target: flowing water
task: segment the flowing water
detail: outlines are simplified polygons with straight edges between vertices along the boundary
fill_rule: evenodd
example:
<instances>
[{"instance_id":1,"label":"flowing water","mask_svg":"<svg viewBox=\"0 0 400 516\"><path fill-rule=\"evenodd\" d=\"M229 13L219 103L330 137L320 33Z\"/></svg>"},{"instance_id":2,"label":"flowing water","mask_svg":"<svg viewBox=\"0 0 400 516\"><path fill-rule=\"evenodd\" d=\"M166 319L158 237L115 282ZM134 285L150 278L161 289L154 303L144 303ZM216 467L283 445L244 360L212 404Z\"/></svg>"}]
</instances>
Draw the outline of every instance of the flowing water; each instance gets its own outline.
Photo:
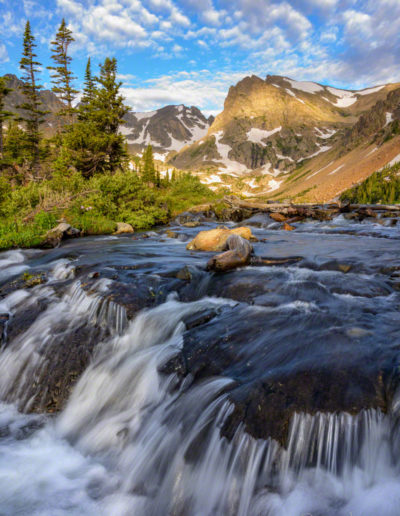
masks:
<instances>
[{"instance_id":1,"label":"flowing water","mask_svg":"<svg viewBox=\"0 0 400 516\"><path fill-rule=\"evenodd\" d=\"M397 393L400 362L400 226L376 221L351 222L341 216L330 222L301 223L295 232L284 232L265 215L247 221L260 241L254 246L256 255L272 258L298 257L298 261L276 266L252 266L216 277L204 270L209 254L185 251L186 242L199 230L216 226L211 221L196 229L176 226L176 239L167 238L163 229L135 239L127 236L89 238L66 242L61 248L49 251L10 251L0 256L2 338L0 360L0 515L212 516L216 515L287 516L400 516L400 398ZM29 283L31 276L41 281Z\"/></svg>"}]
</instances>

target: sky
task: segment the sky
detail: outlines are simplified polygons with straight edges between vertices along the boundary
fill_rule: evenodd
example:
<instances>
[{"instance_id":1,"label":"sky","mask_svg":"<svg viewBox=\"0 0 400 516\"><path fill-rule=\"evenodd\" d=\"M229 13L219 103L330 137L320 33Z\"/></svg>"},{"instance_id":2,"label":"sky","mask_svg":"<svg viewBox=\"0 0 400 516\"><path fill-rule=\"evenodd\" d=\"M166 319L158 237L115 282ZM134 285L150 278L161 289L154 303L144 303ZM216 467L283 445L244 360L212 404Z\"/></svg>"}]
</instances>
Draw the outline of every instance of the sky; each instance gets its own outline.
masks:
<instances>
[{"instance_id":1,"label":"sky","mask_svg":"<svg viewBox=\"0 0 400 516\"><path fill-rule=\"evenodd\" d=\"M123 84L122 91L133 111L150 111L169 104L196 105L207 115L220 112L229 88L245 76L253 74L263 78L267 75L283 75L299 80L311 80L339 87L356 89L389 82L400 82L400 0L73 0L0 0L0 74L13 73L20 77L19 63L24 25L29 18L38 45L36 50L43 69L40 79L46 88L52 87L46 67L50 64L50 44L63 17L74 34L75 42L71 47L72 67L77 77L76 86L81 87L87 58L91 57L95 73L106 56L115 56L118 61L119 77Z\"/></svg>"}]
</instances>

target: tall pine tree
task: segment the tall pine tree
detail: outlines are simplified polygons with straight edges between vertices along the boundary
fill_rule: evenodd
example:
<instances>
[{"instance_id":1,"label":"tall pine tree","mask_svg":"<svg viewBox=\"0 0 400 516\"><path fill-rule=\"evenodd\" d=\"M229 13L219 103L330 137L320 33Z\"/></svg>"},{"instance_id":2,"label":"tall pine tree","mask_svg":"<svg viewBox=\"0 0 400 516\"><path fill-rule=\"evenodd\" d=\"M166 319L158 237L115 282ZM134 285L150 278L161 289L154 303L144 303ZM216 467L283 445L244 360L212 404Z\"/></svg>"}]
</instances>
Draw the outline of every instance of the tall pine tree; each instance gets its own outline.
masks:
<instances>
[{"instance_id":1,"label":"tall pine tree","mask_svg":"<svg viewBox=\"0 0 400 516\"><path fill-rule=\"evenodd\" d=\"M125 123L123 118L130 109L124 103L124 98L120 93L121 82L117 81L117 62L115 58L106 58L103 65L100 66L100 74L95 79L99 86L95 89L93 100L89 103L90 113L90 118L94 123L98 131L106 137L107 144L105 149L107 166L105 167L110 171L115 171L122 163L126 157L125 144L125 138L119 132L120 126Z\"/></svg>"},{"instance_id":2,"label":"tall pine tree","mask_svg":"<svg viewBox=\"0 0 400 516\"><path fill-rule=\"evenodd\" d=\"M31 31L29 19L25 27L23 45L23 53L20 62L20 67L23 72L21 89L26 101L18 107L26 112L22 118L26 125L27 133L27 150L29 157L30 165L30 169L36 173L39 171L39 148L41 136L40 133L40 126L44 120L44 116L47 112L41 109L41 101L39 95L42 86L37 83L36 79L36 75L39 71L40 63L36 60L37 56L33 51L36 46L34 37Z\"/></svg>"},{"instance_id":3,"label":"tall pine tree","mask_svg":"<svg viewBox=\"0 0 400 516\"><path fill-rule=\"evenodd\" d=\"M78 91L73 86L74 75L70 69L70 65L72 60L68 53L70 44L75 41L72 35L72 31L68 28L64 19L63 19L56 35L55 40L51 42L52 48L52 56L55 66L49 66L48 69L54 73L51 74L53 85L52 91L65 103L66 107L59 112L60 116L65 117L72 124L74 110L72 105Z\"/></svg>"},{"instance_id":4,"label":"tall pine tree","mask_svg":"<svg viewBox=\"0 0 400 516\"><path fill-rule=\"evenodd\" d=\"M8 94L11 93L12 89L6 86L8 82L7 77L0 77L0 160L3 160L4 142L3 136L4 123L12 117L12 113L5 110L5 99Z\"/></svg>"},{"instance_id":5,"label":"tall pine tree","mask_svg":"<svg viewBox=\"0 0 400 516\"><path fill-rule=\"evenodd\" d=\"M148 145L143 154L143 168L142 177L145 182L154 185L156 184L156 172L154 162L152 147L151 145Z\"/></svg>"},{"instance_id":6,"label":"tall pine tree","mask_svg":"<svg viewBox=\"0 0 400 516\"><path fill-rule=\"evenodd\" d=\"M87 63L85 73L84 86L82 98L79 106L78 117L81 120L85 120L89 119L90 115L90 106L94 99L96 91L96 87L95 80L92 74L91 67L91 60L89 56Z\"/></svg>"}]
</instances>

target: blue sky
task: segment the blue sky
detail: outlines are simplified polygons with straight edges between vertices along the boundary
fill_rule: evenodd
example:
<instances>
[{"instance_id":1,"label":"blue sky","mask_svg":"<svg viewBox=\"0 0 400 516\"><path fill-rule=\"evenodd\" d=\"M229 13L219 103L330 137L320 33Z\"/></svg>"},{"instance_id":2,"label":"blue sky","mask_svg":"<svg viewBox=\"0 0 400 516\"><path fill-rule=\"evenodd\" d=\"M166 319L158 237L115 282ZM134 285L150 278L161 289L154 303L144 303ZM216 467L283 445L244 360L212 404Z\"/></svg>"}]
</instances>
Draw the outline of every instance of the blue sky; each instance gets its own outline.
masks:
<instances>
[{"instance_id":1,"label":"blue sky","mask_svg":"<svg viewBox=\"0 0 400 516\"><path fill-rule=\"evenodd\" d=\"M268 0L0 0L0 73L19 73L18 64L20 57L24 24L29 19L38 44L37 53L44 66L49 65L49 44L62 18L66 19L76 38L72 49L74 71L78 77L76 84L80 87L87 58L91 56L95 70L105 56L117 56L121 81L125 82L123 92L134 111L152 110L170 104L196 105L208 114L221 111L228 87L247 75L254 74L264 77L268 74L286 75L299 80L313 80L339 87L358 88L389 82L400 82L400 0L294 0L290 1ZM50 86L48 74L44 69L41 79L46 87Z\"/></svg>"}]
</instances>

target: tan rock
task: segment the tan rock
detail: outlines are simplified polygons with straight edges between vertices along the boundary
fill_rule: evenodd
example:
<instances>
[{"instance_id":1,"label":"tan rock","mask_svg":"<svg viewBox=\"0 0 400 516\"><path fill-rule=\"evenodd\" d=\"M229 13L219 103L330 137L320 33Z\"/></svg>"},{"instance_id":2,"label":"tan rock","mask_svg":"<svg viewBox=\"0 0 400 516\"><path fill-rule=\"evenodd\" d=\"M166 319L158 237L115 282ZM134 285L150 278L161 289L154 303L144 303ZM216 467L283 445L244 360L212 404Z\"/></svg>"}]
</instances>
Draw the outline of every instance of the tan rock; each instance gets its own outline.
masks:
<instances>
[{"instance_id":1,"label":"tan rock","mask_svg":"<svg viewBox=\"0 0 400 516\"><path fill-rule=\"evenodd\" d=\"M283 214L279 213L270 213L269 215L271 219L277 222L284 222L288 219Z\"/></svg>"},{"instance_id":2,"label":"tan rock","mask_svg":"<svg viewBox=\"0 0 400 516\"><path fill-rule=\"evenodd\" d=\"M133 228L130 224L122 222L118 222L117 224L117 228L114 234L116 235L128 233L134 233L134 229Z\"/></svg>"},{"instance_id":3,"label":"tan rock","mask_svg":"<svg viewBox=\"0 0 400 516\"><path fill-rule=\"evenodd\" d=\"M246 239L247 241L255 238L252 234L250 228L244 227L240 227L232 230L225 228L218 228L206 231L199 232L195 238L187 246L187 250L196 250L209 252L213 251L217 252L221 252L227 249L227 241L230 235L234 234Z\"/></svg>"},{"instance_id":4,"label":"tan rock","mask_svg":"<svg viewBox=\"0 0 400 516\"><path fill-rule=\"evenodd\" d=\"M287 231L291 231L295 230L295 227L290 225L290 224L285 223L283 227L284 230Z\"/></svg>"}]
</instances>

